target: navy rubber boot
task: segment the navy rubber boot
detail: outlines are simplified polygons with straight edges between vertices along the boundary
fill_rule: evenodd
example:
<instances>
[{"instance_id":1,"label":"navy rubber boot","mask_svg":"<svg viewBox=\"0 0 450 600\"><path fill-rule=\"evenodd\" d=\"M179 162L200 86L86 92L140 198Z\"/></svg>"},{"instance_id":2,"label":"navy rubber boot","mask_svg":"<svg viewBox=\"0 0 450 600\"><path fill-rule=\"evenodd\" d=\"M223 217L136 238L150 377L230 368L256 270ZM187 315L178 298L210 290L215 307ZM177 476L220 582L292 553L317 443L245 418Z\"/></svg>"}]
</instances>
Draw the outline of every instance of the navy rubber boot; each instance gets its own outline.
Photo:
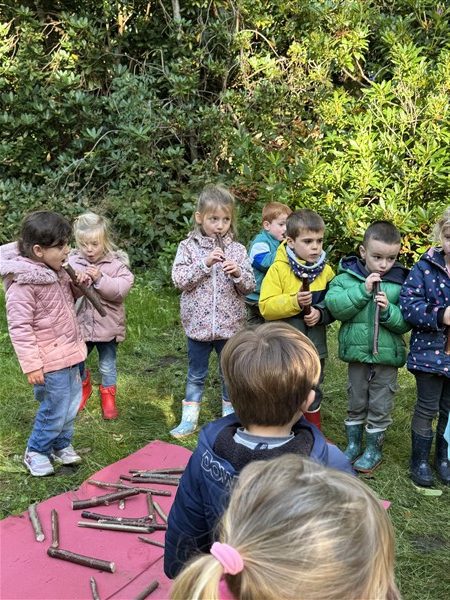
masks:
<instances>
[{"instance_id":1,"label":"navy rubber boot","mask_svg":"<svg viewBox=\"0 0 450 600\"><path fill-rule=\"evenodd\" d=\"M443 435L441 434L436 434L435 461L435 467L439 477L444 484L450 485L450 462L448 458L448 444Z\"/></svg>"},{"instance_id":2,"label":"navy rubber boot","mask_svg":"<svg viewBox=\"0 0 450 600\"><path fill-rule=\"evenodd\" d=\"M416 485L424 487L429 487L433 485L433 476L431 467L429 463L429 458L433 440L433 436L429 437L425 437L413 431L412 432L412 452L410 464L410 476L412 480Z\"/></svg>"}]
</instances>

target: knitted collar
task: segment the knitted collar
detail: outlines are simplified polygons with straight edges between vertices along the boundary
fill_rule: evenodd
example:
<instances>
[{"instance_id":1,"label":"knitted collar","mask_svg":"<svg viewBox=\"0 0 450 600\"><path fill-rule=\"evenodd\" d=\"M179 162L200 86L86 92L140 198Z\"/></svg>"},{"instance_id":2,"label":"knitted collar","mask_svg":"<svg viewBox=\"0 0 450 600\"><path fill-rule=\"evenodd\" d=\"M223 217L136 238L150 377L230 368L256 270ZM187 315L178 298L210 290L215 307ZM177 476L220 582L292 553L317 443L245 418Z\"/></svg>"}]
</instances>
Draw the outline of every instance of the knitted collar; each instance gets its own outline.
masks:
<instances>
[{"instance_id":1,"label":"knitted collar","mask_svg":"<svg viewBox=\"0 0 450 600\"><path fill-rule=\"evenodd\" d=\"M314 281L320 274L323 270L325 266L326 262L326 254L323 250L319 259L315 264L311 264L301 263L298 258L290 247L286 245L286 251L289 263L294 275L301 279L305 275L307 275L310 282Z\"/></svg>"}]
</instances>

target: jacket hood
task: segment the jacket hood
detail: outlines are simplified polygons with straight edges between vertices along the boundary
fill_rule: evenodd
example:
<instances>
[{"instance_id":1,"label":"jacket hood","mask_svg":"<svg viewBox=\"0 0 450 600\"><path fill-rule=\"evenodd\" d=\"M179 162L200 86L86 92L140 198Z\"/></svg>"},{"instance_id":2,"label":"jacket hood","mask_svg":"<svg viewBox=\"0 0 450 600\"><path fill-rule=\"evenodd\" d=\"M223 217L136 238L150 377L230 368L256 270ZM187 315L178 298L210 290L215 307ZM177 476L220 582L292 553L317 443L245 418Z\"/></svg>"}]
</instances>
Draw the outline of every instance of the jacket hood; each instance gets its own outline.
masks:
<instances>
[{"instance_id":1,"label":"jacket hood","mask_svg":"<svg viewBox=\"0 0 450 600\"><path fill-rule=\"evenodd\" d=\"M442 248L438 247L431 247L421 256L421 260L427 261L428 262L440 269L446 270L445 256Z\"/></svg>"},{"instance_id":2,"label":"jacket hood","mask_svg":"<svg viewBox=\"0 0 450 600\"><path fill-rule=\"evenodd\" d=\"M20 284L31 284L46 285L58 281L58 274L45 264L34 261L19 254L18 246L17 242L12 242L0 247L0 277L4 278L8 278Z\"/></svg>"},{"instance_id":3,"label":"jacket hood","mask_svg":"<svg viewBox=\"0 0 450 600\"><path fill-rule=\"evenodd\" d=\"M355 255L350 255L352 256L345 257L340 261L338 273L349 272L362 280L365 280L369 274L369 272L361 258ZM382 276L382 281L394 283L401 285L403 284L409 272L409 269L403 266L400 262L396 261L391 269Z\"/></svg>"},{"instance_id":4,"label":"jacket hood","mask_svg":"<svg viewBox=\"0 0 450 600\"><path fill-rule=\"evenodd\" d=\"M242 426L236 414L234 413L212 422L203 427L199 435L198 446L203 446L212 450L214 446L218 434L224 427L233 426L237 428ZM293 431L296 432L301 428L305 428L309 430L313 436L313 448L310 457L314 460L327 461L328 457L328 445L323 435L302 416L298 422L293 425ZM221 459L223 463L229 464L229 472L235 475L235 470L233 466Z\"/></svg>"}]
</instances>

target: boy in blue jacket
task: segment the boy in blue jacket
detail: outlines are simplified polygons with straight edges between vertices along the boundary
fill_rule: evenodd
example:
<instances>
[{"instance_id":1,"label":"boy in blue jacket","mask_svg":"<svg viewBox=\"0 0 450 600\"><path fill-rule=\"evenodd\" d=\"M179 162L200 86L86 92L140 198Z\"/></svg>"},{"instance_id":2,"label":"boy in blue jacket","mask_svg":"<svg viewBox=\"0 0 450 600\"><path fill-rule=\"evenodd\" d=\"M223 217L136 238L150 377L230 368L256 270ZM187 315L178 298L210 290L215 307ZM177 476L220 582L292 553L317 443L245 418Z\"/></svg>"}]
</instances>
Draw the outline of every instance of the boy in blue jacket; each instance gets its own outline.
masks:
<instances>
[{"instance_id":1,"label":"boy in blue jacket","mask_svg":"<svg viewBox=\"0 0 450 600\"><path fill-rule=\"evenodd\" d=\"M213 542L213 531L228 502L232 483L245 465L254 460L265 460L289 453L307 456L321 464L351 473L353 472L350 462L337 447L327 442L320 430L306 420L303 415L315 398L315 390L320 374L320 361L313 343L303 334L288 324L276 322L261 325L254 329L242 330L229 340L222 351L221 366L235 413L206 425L200 433L198 444L183 474L169 517L165 543L164 568L166 575L171 578L175 577L187 561L197 552L207 552Z\"/></svg>"},{"instance_id":2,"label":"boy in blue jacket","mask_svg":"<svg viewBox=\"0 0 450 600\"><path fill-rule=\"evenodd\" d=\"M250 261L253 268L256 283L256 287L254 291L246 297L247 313L247 320L250 325L256 325L264 323L264 319L261 314L258 306L261 286L263 280L268 270L274 261L279 246L281 242L285 237L287 217L293 212L286 204L278 202L270 202L265 205L262 210L262 229L250 243L248 250Z\"/></svg>"}]
</instances>

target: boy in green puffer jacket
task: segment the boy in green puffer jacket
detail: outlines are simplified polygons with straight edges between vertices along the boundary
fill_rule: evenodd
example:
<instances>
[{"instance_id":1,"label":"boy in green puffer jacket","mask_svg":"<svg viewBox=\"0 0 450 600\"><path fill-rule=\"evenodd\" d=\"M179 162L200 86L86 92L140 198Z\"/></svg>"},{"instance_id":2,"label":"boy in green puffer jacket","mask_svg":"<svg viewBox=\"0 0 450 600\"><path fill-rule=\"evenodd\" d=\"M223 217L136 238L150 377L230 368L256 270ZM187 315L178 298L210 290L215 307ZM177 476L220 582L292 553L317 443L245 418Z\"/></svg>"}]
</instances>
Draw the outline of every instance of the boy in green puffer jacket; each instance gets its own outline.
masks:
<instances>
[{"instance_id":1,"label":"boy in green puffer jacket","mask_svg":"<svg viewBox=\"0 0 450 600\"><path fill-rule=\"evenodd\" d=\"M341 260L337 276L332 280L324 302L333 317L342 322L339 334L339 357L348 364L348 416L345 422L348 444L344 453L354 463L355 470L369 473L381 463L385 431L392 421L393 399L397 384L398 368L404 365L406 360L406 346L402 335L411 328L405 321L398 305L401 287L409 271L396 260L402 244L400 234L393 224L385 221L376 221L367 228L360 249L360 257L350 256ZM375 340L375 315L377 304L379 308L378 340ZM366 447L361 455L364 423L366 432Z\"/></svg>"}]
</instances>

